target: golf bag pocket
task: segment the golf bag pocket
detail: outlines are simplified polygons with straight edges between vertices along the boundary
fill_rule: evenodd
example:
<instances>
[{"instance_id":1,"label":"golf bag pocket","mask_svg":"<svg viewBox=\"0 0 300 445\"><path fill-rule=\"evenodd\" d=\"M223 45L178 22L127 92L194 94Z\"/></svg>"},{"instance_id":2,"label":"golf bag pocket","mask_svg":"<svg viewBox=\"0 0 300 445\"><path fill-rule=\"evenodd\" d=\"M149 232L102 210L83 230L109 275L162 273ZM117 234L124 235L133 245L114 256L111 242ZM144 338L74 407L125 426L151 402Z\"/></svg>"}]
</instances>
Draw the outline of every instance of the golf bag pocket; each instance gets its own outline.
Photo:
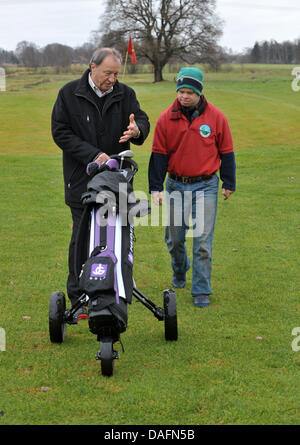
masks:
<instances>
[{"instance_id":1,"label":"golf bag pocket","mask_svg":"<svg viewBox=\"0 0 300 445\"><path fill-rule=\"evenodd\" d=\"M91 298L102 292L112 291L114 290L115 272L115 267L116 259L113 255L111 256L93 256L88 259L85 263L83 267L82 273L80 277L79 285L82 292L86 293Z\"/></svg>"}]
</instances>

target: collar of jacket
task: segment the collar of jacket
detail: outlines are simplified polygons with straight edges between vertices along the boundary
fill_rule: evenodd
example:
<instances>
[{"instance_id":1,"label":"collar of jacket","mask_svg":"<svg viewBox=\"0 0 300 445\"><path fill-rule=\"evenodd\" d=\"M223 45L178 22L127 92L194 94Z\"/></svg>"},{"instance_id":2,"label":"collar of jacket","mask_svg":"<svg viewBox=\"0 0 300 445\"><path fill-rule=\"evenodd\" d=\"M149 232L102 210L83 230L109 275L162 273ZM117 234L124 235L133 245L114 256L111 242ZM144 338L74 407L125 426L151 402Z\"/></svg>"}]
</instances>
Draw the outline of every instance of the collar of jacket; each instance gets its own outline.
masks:
<instances>
[{"instance_id":1,"label":"collar of jacket","mask_svg":"<svg viewBox=\"0 0 300 445\"><path fill-rule=\"evenodd\" d=\"M86 99L95 103L92 93L92 91L88 81L88 77L91 69L87 69L83 74L79 81L78 85L74 92L75 95L81 96L86 98ZM116 81L112 93L109 94L110 99L114 99L118 100L122 96L122 92L121 87L118 81Z\"/></svg>"},{"instance_id":2,"label":"collar of jacket","mask_svg":"<svg viewBox=\"0 0 300 445\"><path fill-rule=\"evenodd\" d=\"M177 97L173 104L171 110L171 115L170 119L174 120L179 119L181 119L183 114L182 107L180 103ZM202 114L206 108L207 102L204 96L205 95L201 95L201 98L192 116L194 118L195 118Z\"/></svg>"}]
</instances>

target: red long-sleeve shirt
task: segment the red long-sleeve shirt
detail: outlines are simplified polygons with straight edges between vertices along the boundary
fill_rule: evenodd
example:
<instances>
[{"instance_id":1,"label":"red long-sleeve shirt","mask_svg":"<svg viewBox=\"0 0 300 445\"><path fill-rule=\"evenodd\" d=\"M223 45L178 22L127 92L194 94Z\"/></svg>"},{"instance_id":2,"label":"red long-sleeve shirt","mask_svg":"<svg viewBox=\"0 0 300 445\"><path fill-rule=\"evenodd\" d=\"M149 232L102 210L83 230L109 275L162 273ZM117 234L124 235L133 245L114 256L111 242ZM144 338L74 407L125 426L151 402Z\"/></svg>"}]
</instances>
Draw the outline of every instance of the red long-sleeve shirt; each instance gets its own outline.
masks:
<instances>
[{"instance_id":1,"label":"red long-sleeve shirt","mask_svg":"<svg viewBox=\"0 0 300 445\"><path fill-rule=\"evenodd\" d=\"M174 103L161 114L156 124L152 148L152 152L167 155L168 157L168 172L181 176L191 176L208 175L220 169L220 156L224 154L233 152L233 142L229 126L225 115L215 106L207 102L203 113L196 117L190 122L183 114L177 98Z\"/></svg>"}]
</instances>

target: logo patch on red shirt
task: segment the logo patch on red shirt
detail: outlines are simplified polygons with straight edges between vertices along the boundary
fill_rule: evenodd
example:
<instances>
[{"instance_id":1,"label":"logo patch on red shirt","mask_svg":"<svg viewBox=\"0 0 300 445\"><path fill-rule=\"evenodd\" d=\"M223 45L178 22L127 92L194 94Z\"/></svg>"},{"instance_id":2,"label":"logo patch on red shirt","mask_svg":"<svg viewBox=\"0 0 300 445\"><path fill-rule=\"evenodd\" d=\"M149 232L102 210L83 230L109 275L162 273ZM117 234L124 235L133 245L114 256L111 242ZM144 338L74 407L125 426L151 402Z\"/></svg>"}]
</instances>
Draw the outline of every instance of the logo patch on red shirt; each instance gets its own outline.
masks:
<instances>
[{"instance_id":1,"label":"logo patch on red shirt","mask_svg":"<svg viewBox=\"0 0 300 445\"><path fill-rule=\"evenodd\" d=\"M205 138L209 137L211 134L211 127L210 129L209 125L204 124L200 126L200 135Z\"/></svg>"}]
</instances>

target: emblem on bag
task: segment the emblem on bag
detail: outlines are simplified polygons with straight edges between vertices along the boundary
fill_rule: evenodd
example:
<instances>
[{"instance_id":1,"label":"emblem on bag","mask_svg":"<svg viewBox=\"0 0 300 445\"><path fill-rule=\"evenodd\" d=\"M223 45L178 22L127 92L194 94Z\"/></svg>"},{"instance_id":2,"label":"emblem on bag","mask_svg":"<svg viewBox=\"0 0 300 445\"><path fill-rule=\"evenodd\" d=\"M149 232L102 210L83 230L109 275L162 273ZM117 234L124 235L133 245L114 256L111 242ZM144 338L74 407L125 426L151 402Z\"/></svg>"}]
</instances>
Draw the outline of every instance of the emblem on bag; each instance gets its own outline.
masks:
<instances>
[{"instance_id":1,"label":"emblem on bag","mask_svg":"<svg viewBox=\"0 0 300 445\"><path fill-rule=\"evenodd\" d=\"M90 277L93 278L102 278L102 279L106 277L107 269L107 264L103 264L99 263L100 264L95 263L97 264L92 264L91 273Z\"/></svg>"}]
</instances>

